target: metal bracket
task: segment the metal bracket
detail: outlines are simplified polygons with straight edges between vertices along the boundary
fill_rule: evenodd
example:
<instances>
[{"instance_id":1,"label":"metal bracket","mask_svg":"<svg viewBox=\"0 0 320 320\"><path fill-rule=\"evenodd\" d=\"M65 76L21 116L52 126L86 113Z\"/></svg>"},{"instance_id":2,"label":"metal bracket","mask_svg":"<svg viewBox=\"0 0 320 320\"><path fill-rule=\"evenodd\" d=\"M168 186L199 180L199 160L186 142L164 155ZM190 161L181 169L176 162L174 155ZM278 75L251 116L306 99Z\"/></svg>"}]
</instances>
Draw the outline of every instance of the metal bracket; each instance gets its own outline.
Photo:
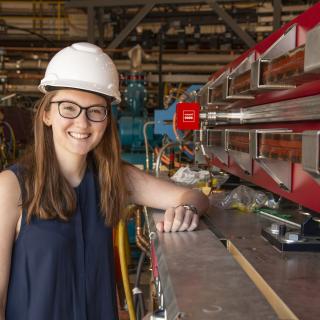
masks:
<instances>
[{"instance_id":1,"label":"metal bracket","mask_svg":"<svg viewBox=\"0 0 320 320\"><path fill-rule=\"evenodd\" d=\"M229 145L229 141L230 133L237 132L241 132L246 133L248 134L249 144L249 149L250 147L250 132L249 130L241 129L227 129L225 130L226 140L226 150L229 154L247 175L252 175L252 160L250 152L248 153L234 150L230 149Z\"/></svg>"},{"instance_id":2,"label":"metal bracket","mask_svg":"<svg viewBox=\"0 0 320 320\"><path fill-rule=\"evenodd\" d=\"M227 70L221 74L218 78L211 82L211 84L208 88L208 105L216 106L221 105L225 105L229 104L224 100L224 98L226 95L224 92L224 90L226 90L225 82L227 79L227 75L229 74L229 70ZM214 95L218 87L221 87L221 96L219 100L219 98L215 98Z\"/></svg>"},{"instance_id":3,"label":"metal bracket","mask_svg":"<svg viewBox=\"0 0 320 320\"><path fill-rule=\"evenodd\" d=\"M228 100L247 100L254 99L254 96L248 92L245 91L240 93L235 93L231 92L233 87L232 82L234 79L243 74L251 69L251 66L255 59L256 53L254 50L249 56L245 59L228 75L226 80L224 84L227 87L222 92L226 94L225 99Z\"/></svg>"},{"instance_id":4,"label":"metal bracket","mask_svg":"<svg viewBox=\"0 0 320 320\"><path fill-rule=\"evenodd\" d=\"M304 67L304 71L306 72L319 73L320 71L320 58L318 52L319 54L320 44L320 24L318 24L318 25L309 31L307 33L305 48Z\"/></svg>"},{"instance_id":5,"label":"metal bracket","mask_svg":"<svg viewBox=\"0 0 320 320\"><path fill-rule=\"evenodd\" d=\"M208 82L199 90L199 91L197 94L197 101L200 105L202 109L206 109L206 108L212 104L210 104L209 93L209 89L211 86L213 82L212 80Z\"/></svg>"},{"instance_id":6,"label":"metal bracket","mask_svg":"<svg viewBox=\"0 0 320 320\"><path fill-rule=\"evenodd\" d=\"M226 142L226 138L225 131L223 130L219 130L207 129L207 146L208 152L214 155L223 163L228 166L228 153L227 153L225 148ZM220 140L220 145L219 143L215 143L215 139L213 139L214 134L215 135L219 135L221 136L217 139Z\"/></svg>"},{"instance_id":7,"label":"metal bracket","mask_svg":"<svg viewBox=\"0 0 320 320\"><path fill-rule=\"evenodd\" d=\"M259 164L271 177L279 186L281 188L286 191L291 192L292 186L292 162L285 161L274 159L264 158L259 155L259 146L258 137L259 133L285 133L292 132L292 130L284 129L266 129L262 130L250 130L250 152L252 159L256 160Z\"/></svg>"},{"instance_id":8,"label":"metal bracket","mask_svg":"<svg viewBox=\"0 0 320 320\"><path fill-rule=\"evenodd\" d=\"M302 165L303 169L307 172L320 184L320 173L319 169L320 159L319 161L320 153L320 131L304 131L302 134Z\"/></svg>"},{"instance_id":9,"label":"metal bracket","mask_svg":"<svg viewBox=\"0 0 320 320\"><path fill-rule=\"evenodd\" d=\"M194 151L195 155L194 160L196 164L207 164L207 157L209 156L204 148L204 145L206 145L206 134L204 130L194 130Z\"/></svg>"},{"instance_id":10,"label":"metal bracket","mask_svg":"<svg viewBox=\"0 0 320 320\"><path fill-rule=\"evenodd\" d=\"M257 91L280 90L294 88L296 85L278 84L262 84L262 65L267 64L273 59L278 57L295 48L296 46L296 24L293 24L261 57L252 63L251 80L251 90Z\"/></svg>"}]
</instances>

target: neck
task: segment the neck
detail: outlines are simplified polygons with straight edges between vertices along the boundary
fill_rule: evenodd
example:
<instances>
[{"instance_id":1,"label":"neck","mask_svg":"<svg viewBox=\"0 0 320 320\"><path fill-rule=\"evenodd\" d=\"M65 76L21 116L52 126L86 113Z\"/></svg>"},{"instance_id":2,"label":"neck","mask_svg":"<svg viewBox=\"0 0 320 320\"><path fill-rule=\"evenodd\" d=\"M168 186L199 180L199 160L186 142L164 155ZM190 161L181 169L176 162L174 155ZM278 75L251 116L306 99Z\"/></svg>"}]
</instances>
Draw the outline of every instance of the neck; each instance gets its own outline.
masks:
<instances>
[{"instance_id":1,"label":"neck","mask_svg":"<svg viewBox=\"0 0 320 320\"><path fill-rule=\"evenodd\" d=\"M85 173L87 163L86 158L86 156L79 156L75 155L73 158L72 156L67 159L64 157L60 160L58 155L57 155L59 166L61 171L63 175L71 185L73 187L77 187L80 183Z\"/></svg>"}]
</instances>

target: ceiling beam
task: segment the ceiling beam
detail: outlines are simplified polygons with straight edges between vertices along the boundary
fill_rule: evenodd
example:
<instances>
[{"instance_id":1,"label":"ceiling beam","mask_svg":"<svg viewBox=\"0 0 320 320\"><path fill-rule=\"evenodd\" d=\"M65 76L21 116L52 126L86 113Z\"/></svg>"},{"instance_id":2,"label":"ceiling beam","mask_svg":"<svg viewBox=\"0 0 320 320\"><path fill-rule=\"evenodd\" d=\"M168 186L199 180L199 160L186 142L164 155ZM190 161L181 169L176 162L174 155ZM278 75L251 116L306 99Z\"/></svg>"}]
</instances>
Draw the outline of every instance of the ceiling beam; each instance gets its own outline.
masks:
<instances>
[{"instance_id":1,"label":"ceiling beam","mask_svg":"<svg viewBox=\"0 0 320 320\"><path fill-rule=\"evenodd\" d=\"M150 3L150 0L133 0L135 1L129 0L72 0L68 1L65 1L64 6L67 7L86 7L90 6L97 7L109 7L118 6L116 7L125 6L133 6L146 5ZM201 0L158 0L154 2L159 5L164 4L185 4L200 3L204 3L207 1ZM230 0L219 0L220 3L225 3L230 2ZM239 2L244 0L232 0L232 2Z\"/></svg>"},{"instance_id":2,"label":"ceiling beam","mask_svg":"<svg viewBox=\"0 0 320 320\"><path fill-rule=\"evenodd\" d=\"M113 41L109 44L108 49L113 49L117 48L120 44L132 31L141 21L147 14L151 11L155 4L156 3L152 2L147 4L134 16L123 30L117 36Z\"/></svg>"},{"instance_id":3,"label":"ceiling beam","mask_svg":"<svg viewBox=\"0 0 320 320\"><path fill-rule=\"evenodd\" d=\"M211 6L217 15L221 17L226 24L246 43L249 48L254 46L256 43L249 34L242 29L241 28L233 18L220 6L216 0L207 0L206 2Z\"/></svg>"},{"instance_id":4,"label":"ceiling beam","mask_svg":"<svg viewBox=\"0 0 320 320\"><path fill-rule=\"evenodd\" d=\"M150 11L155 5L168 4L183 4L202 3L206 2L212 7L215 12L245 43L249 48L255 45L256 43L248 33L241 29L241 28L237 23L217 2L223 3L230 2L229 0L205 0L207 1L199 0L157 0L150 3L150 0L134 0L134 4L132 0L85 0L70 0L69 2L65 2L65 7L101 7L124 6L130 6L145 5L121 32L111 43L108 48L111 49L116 48L130 33L137 25Z\"/></svg>"}]
</instances>

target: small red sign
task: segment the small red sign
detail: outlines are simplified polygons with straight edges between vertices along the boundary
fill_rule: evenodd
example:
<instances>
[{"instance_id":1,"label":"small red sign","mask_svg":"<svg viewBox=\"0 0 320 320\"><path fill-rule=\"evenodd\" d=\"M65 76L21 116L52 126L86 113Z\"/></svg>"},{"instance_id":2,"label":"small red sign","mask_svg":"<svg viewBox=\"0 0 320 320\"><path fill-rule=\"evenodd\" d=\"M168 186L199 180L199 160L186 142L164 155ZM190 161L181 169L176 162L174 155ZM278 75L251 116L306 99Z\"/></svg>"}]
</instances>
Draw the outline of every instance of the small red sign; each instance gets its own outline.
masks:
<instances>
[{"instance_id":1,"label":"small red sign","mask_svg":"<svg viewBox=\"0 0 320 320\"><path fill-rule=\"evenodd\" d=\"M199 129L199 118L200 106L198 103L190 102L181 102L176 105L176 111L177 129L182 130L195 130Z\"/></svg>"}]
</instances>

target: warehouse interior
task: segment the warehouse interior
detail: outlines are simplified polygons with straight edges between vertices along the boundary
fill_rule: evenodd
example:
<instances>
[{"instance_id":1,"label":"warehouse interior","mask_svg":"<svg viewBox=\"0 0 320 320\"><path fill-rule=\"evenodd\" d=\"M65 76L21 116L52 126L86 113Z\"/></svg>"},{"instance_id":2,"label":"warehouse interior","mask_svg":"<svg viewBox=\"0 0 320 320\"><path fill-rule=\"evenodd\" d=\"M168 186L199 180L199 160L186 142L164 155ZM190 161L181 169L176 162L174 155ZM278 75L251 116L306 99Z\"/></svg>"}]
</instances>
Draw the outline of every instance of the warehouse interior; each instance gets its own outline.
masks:
<instances>
[{"instance_id":1,"label":"warehouse interior","mask_svg":"<svg viewBox=\"0 0 320 320\"><path fill-rule=\"evenodd\" d=\"M112 58L119 72L121 103L112 105L112 114L117 123L122 159L151 174L199 189L209 197L210 209L201 219L200 226L194 232L157 233L155 226L162 213L155 209L133 205L127 208L127 218L113 231L117 273L117 299L119 318L132 320L153 319L320 319L318 300L320 279L320 206L318 201L320 174L320 3L312 0L268 0L254 1L232 0L41 0L0 1L0 172L22 157L33 140L33 119L38 101L44 95L37 89L50 60L61 49L79 41L99 45Z\"/></svg>"}]
</instances>

